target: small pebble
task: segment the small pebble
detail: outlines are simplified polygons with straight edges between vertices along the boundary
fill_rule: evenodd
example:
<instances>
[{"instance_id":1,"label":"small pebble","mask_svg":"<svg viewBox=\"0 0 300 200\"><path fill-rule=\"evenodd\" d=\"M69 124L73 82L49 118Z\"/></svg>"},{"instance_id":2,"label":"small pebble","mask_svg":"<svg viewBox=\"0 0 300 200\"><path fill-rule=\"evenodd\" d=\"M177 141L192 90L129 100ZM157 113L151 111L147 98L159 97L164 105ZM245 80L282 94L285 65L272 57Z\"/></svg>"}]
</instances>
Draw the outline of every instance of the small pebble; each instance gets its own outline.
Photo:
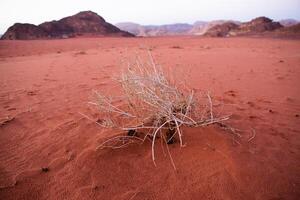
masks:
<instances>
[{"instance_id":1,"label":"small pebble","mask_svg":"<svg viewBox=\"0 0 300 200\"><path fill-rule=\"evenodd\" d=\"M48 172L49 170L49 168L47 167L42 167L41 170L42 168L42 172Z\"/></svg>"}]
</instances>

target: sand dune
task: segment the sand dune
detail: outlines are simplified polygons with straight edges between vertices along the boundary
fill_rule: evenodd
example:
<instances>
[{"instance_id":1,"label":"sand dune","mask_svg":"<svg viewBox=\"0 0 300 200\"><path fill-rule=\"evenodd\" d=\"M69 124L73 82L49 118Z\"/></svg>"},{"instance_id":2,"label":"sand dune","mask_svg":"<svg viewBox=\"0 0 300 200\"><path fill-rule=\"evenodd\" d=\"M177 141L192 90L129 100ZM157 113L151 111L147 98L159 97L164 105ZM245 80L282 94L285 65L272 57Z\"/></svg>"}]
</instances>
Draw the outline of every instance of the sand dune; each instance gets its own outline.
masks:
<instances>
[{"instance_id":1,"label":"sand dune","mask_svg":"<svg viewBox=\"0 0 300 200\"><path fill-rule=\"evenodd\" d=\"M207 38L185 37L158 37L156 38L77 38L62 40L0 41L0 199L113 199L118 200L161 199L297 199L300 195L299 189L300 171L300 135L299 115L300 111L300 67L300 40L292 40L257 38ZM211 126L204 128L184 128L184 139L186 147L180 148L178 144L171 144L170 148L177 170L173 169L168 156L164 156L161 147L157 144L157 168L153 164L151 158L151 146L149 141L142 145L133 144L126 148L114 150L110 149L95 150L101 142L117 133L101 128L78 113L84 113L96 121L99 116L97 109L86 104L93 96L93 89L111 93L119 93L111 79L120 73L122 60L131 59L137 53L144 54L145 47L150 48L157 62L161 65L172 70L175 75L188 83L194 90L210 90L214 99L225 103L224 112L232 114L229 125L243 130L241 139L234 141L230 133L216 126Z\"/></svg>"}]
</instances>

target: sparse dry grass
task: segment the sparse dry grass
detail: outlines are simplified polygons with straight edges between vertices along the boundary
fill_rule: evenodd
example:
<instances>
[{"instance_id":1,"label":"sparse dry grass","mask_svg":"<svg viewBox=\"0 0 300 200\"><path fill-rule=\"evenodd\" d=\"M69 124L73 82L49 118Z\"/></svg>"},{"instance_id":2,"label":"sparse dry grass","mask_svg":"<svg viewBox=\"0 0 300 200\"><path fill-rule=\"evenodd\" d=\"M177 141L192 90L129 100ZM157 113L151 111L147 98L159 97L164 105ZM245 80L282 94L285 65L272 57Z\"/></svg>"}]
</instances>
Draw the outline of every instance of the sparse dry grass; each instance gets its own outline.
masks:
<instances>
[{"instance_id":1,"label":"sparse dry grass","mask_svg":"<svg viewBox=\"0 0 300 200\"><path fill-rule=\"evenodd\" d=\"M118 80L123 92L122 96L118 97L114 97L106 96L99 92L95 92L96 96L96 100L90 104L97 106L104 119L98 121L97 124L106 128L118 129L128 133L127 135L119 135L111 138L102 143L98 148L108 147L115 148L122 148L133 142L143 142L147 139L151 140L152 146L152 159L155 165L155 150L156 138L160 138L165 144L172 143L174 138L178 138L181 147L184 146L183 135L181 127L185 126L192 127L200 127L222 122L229 119L229 116L219 116L214 111L214 106L212 98L209 92L201 93L196 95L194 91L183 87L179 88L176 84L170 81L165 74L162 68L156 65L149 50L150 63L146 64L142 63L138 60L133 64L128 65L128 68L123 72ZM166 144L174 169L175 166L167 145Z\"/></svg>"}]
</instances>

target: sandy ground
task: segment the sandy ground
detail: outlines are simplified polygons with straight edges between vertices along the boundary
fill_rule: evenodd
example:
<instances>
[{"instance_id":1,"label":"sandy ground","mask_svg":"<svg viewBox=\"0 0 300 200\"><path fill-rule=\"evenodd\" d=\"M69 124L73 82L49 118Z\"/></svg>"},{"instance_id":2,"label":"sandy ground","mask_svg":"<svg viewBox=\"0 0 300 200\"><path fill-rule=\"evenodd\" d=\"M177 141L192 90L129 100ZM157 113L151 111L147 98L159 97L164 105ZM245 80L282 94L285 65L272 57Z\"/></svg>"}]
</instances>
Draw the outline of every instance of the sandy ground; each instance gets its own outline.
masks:
<instances>
[{"instance_id":1,"label":"sandy ground","mask_svg":"<svg viewBox=\"0 0 300 200\"><path fill-rule=\"evenodd\" d=\"M61 40L29 41L0 41L0 118L2 123L0 127L0 199L100 199L104 200L177 199L298 199L300 194L300 40L267 39L259 38L228 38L218 39L187 37L168 37L164 38L85 38ZM153 165L151 158L151 147L149 141L141 145L134 144L126 148L114 150L108 149L94 150L101 142L117 133L103 129L78 113L83 113L96 120L98 116L97 110L86 103L93 98L93 90L98 90L108 93L117 93L111 79L119 74L124 61L132 59L137 54L145 54L145 48L150 48L157 62L166 68L170 69L195 90L209 90L215 100L221 100L226 106L225 112L232 114L229 124L236 128L243 129L242 138L235 142L230 133L215 126L200 129L184 128L184 139L186 147L180 149L179 144L171 144L170 148L177 170L173 169L169 158L163 154L161 147L157 144L157 167Z\"/></svg>"}]
</instances>

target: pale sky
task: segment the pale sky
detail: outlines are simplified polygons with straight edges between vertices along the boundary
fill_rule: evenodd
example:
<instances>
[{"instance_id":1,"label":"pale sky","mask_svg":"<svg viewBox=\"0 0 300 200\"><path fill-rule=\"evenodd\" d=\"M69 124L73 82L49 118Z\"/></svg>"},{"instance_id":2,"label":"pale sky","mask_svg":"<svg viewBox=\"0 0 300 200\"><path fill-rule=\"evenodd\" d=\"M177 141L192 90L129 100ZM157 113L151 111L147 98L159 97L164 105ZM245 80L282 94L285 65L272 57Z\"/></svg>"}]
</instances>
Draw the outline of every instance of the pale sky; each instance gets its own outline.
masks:
<instances>
[{"instance_id":1,"label":"pale sky","mask_svg":"<svg viewBox=\"0 0 300 200\"><path fill-rule=\"evenodd\" d=\"M203 0L128 0L49 0L45 1L41 0L0 0L0 33L4 33L8 27L17 22L39 24L45 21L57 20L63 17L75 14L80 11L91 10L97 13L110 23L127 22L134 22L145 25L151 24L186 23L193 23L198 20L204 21L220 19L230 19L246 21L259 16L266 16L276 20L288 18L292 18L300 20L300 0Z\"/></svg>"}]
</instances>

